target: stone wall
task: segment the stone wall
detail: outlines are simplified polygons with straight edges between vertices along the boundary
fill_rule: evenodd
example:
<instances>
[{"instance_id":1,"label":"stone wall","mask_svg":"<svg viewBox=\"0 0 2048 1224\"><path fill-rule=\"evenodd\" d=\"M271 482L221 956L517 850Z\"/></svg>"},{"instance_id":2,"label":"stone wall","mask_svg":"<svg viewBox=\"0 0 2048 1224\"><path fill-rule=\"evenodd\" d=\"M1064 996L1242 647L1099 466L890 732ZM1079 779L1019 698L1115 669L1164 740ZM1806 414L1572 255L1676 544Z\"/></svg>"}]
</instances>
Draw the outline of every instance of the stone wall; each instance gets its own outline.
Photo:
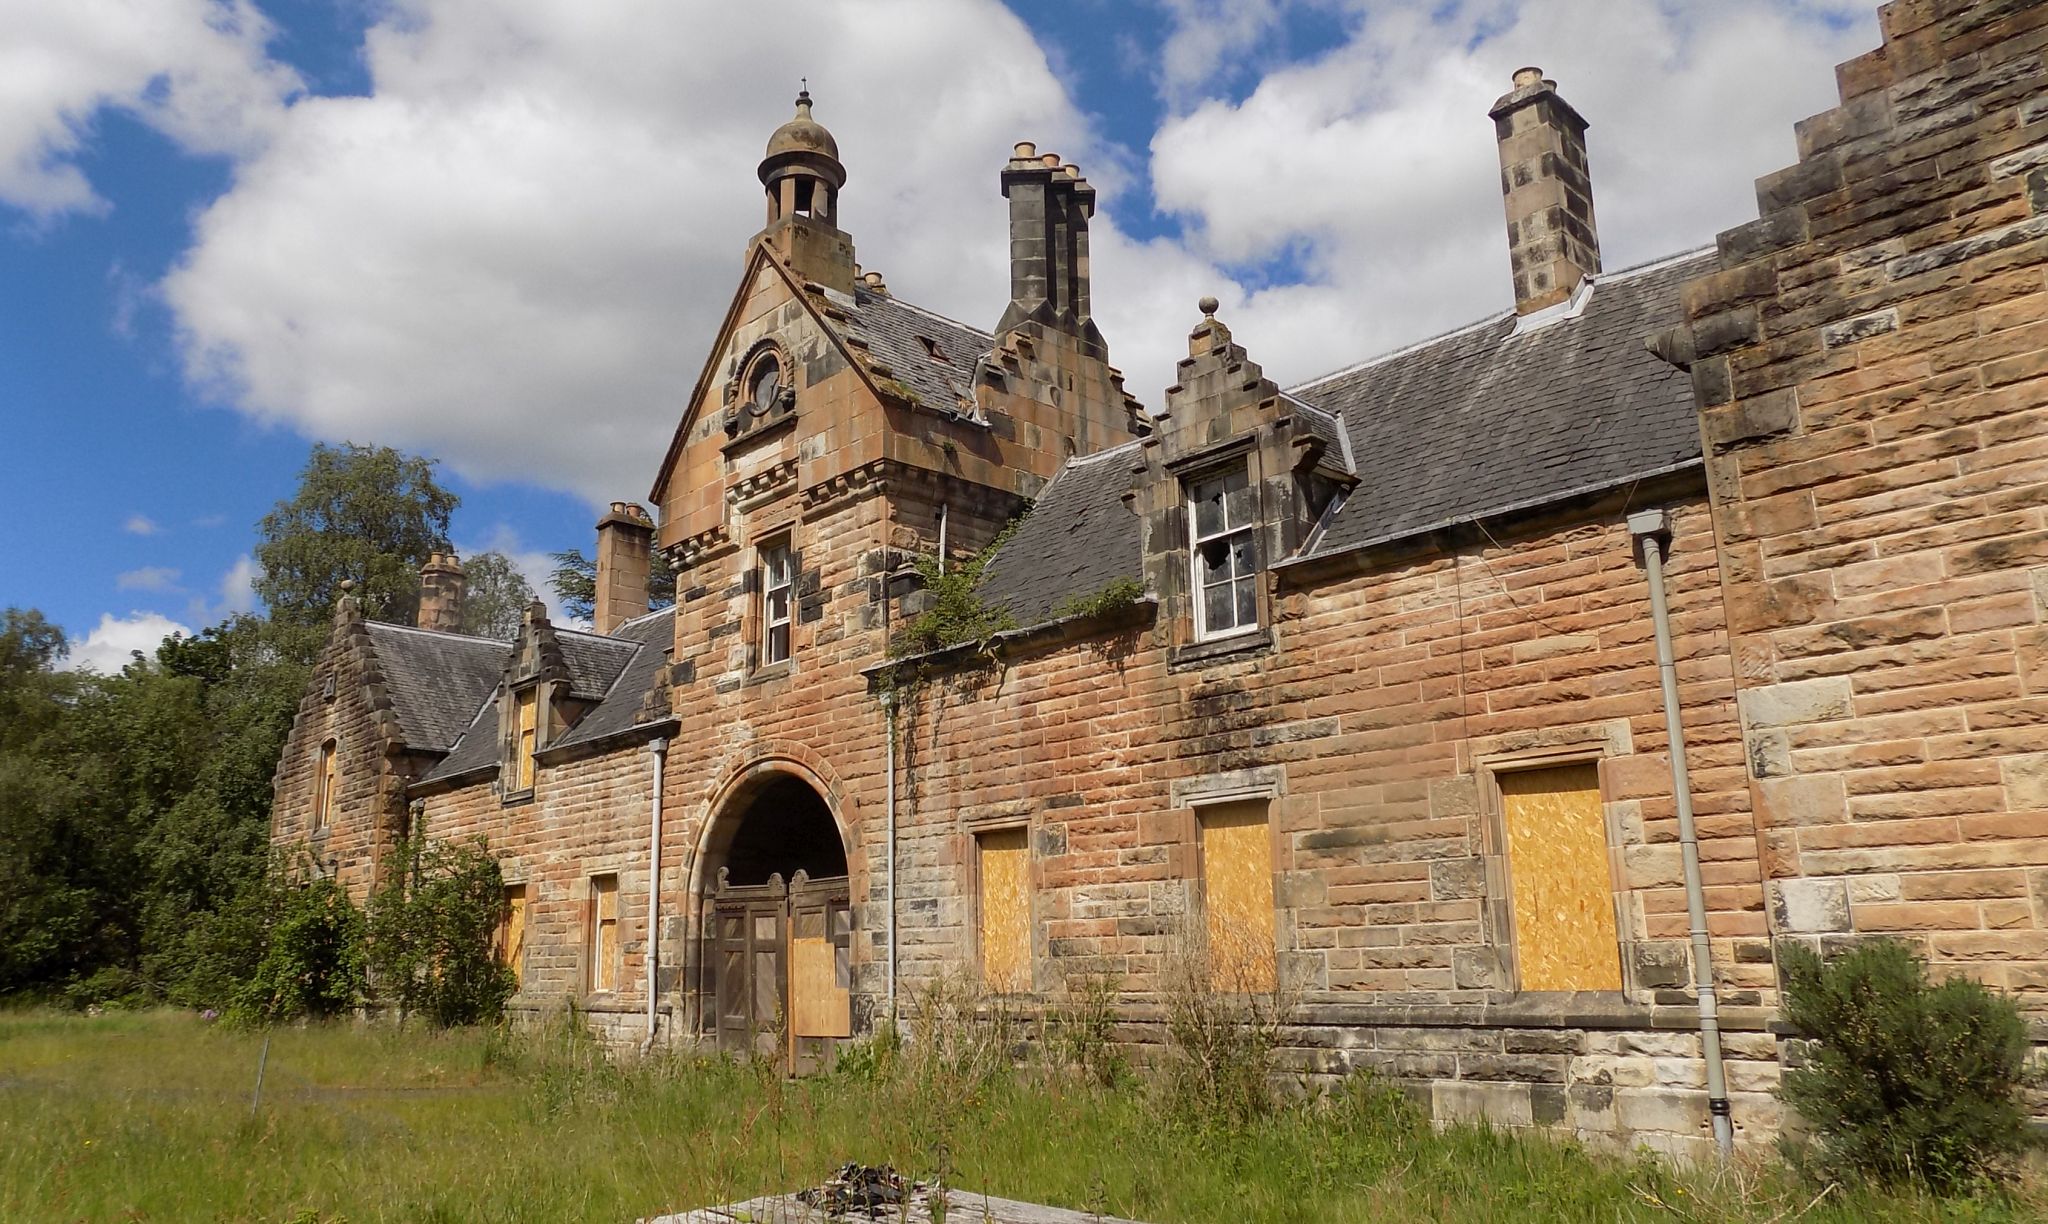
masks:
<instances>
[{"instance_id":1,"label":"stone wall","mask_svg":"<svg viewBox=\"0 0 2048 1224\"><path fill-rule=\"evenodd\" d=\"M927 681L905 698L899 808L903 974L914 983L975 964L972 860L976 830L1025 825L1032 851L1035 989L1051 994L1075 971L1115 975L1142 1010L1185 931L1197 872L1194 804L1207 794L1269 795L1279 935L1289 979L1305 993L1294 1055L1303 1069L1327 1076L1366 1066L1414 1083L1449 1118L1494 1101L1497 1119L1564 1123L1592 1138L1626 1134L1688 1148L1708 1134L1693 1025L1685 907L1645 580L1615 499L1391 558L1348 558L1349 571L1291 577L1275 587L1271 648L1190 665L1173 663L1177 626L1158 622ZM1745 1139L1776 1128L1774 1041L1763 1028L1774 982L1710 523L1696 484L1668 484L1632 495L1675 511L1668 580L1718 980L1737 1039L1737 1123ZM1613 846L1610 869L1619 896L1625 990L1617 994L1517 994L1489 828L1497 813L1493 771L1561 759L1596 760Z\"/></svg>"},{"instance_id":2,"label":"stone wall","mask_svg":"<svg viewBox=\"0 0 2048 1224\"><path fill-rule=\"evenodd\" d=\"M1920 0L1883 8L1884 46L1839 68L1841 106L1798 124L1800 162L1757 182L1759 219L1720 236L1720 269L1685 290L1754 799L1776 931L1822 941L1881 933L1911 940L1942 970L1970 974L2048 1012L2048 487L2048 101L2042 89L2048 5Z\"/></svg>"}]
</instances>

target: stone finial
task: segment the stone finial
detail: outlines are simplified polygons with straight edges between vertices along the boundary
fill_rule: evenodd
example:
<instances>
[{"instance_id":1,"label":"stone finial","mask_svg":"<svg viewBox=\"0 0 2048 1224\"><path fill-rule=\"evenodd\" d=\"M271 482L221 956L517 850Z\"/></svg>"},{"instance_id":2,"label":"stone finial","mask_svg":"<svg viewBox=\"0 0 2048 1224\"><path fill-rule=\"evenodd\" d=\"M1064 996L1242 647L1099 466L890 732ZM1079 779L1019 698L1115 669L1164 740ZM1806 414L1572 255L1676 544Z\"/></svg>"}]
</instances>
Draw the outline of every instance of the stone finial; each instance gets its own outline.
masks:
<instances>
[{"instance_id":1,"label":"stone finial","mask_svg":"<svg viewBox=\"0 0 2048 1224\"><path fill-rule=\"evenodd\" d=\"M1213 296L1203 296L1198 303L1198 308L1205 318L1213 318L1220 306L1218 299Z\"/></svg>"},{"instance_id":2,"label":"stone finial","mask_svg":"<svg viewBox=\"0 0 2048 1224\"><path fill-rule=\"evenodd\" d=\"M1214 296L1205 296L1197 302L1204 318L1189 334L1189 358L1197 358L1230 346L1231 334L1228 327L1214 317L1220 304Z\"/></svg>"}]
</instances>

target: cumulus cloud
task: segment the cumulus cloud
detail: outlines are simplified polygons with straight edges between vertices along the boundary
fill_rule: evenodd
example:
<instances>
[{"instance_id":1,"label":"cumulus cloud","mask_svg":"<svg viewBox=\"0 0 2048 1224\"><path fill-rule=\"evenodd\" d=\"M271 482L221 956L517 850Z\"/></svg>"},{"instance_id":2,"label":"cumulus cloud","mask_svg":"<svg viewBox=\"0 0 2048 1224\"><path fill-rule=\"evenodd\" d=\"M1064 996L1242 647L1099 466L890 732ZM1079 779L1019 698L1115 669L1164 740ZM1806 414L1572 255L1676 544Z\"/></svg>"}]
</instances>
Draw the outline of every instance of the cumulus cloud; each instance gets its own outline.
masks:
<instances>
[{"instance_id":1,"label":"cumulus cloud","mask_svg":"<svg viewBox=\"0 0 2048 1224\"><path fill-rule=\"evenodd\" d=\"M1348 42L1315 60L1269 72L1241 103L1210 99L1166 121L1152 142L1154 186L1160 205L1186 220L1192 252L1234 268L1256 270L1278 260L1305 275L1259 286L1228 320L1258 358L1295 379L1479 317L1511 300L1495 144L1486 112L1518 66L1538 63L1589 121L1589 154L1605 265L1609 270L1709 243L1716 232L1754 216L1753 179L1793 160L1792 122L1836 104L1832 66L1877 43L1872 15L1857 4L1766 4L1758 0L1539 0L1468 3L1377 3L1359 8Z\"/></svg>"},{"instance_id":2,"label":"cumulus cloud","mask_svg":"<svg viewBox=\"0 0 2048 1224\"><path fill-rule=\"evenodd\" d=\"M223 576L219 589L220 603L213 611L213 620L229 614L253 612L257 601L255 583L261 573L260 566L251 554L240 555Z\"/></svg>"},{"instance_id":3,"label":"cumulus cloud","mask_svg":"<svg viewBox=\"0 0 2048 1224\"><path fill-rule=\"evenodd\" d=\"M116 576L116 586L117 590L172 591L177 589L181 573L176 567L147 566L121 573Z\"/></svg>"},{"instance_id":4,"label":"cumulus cloud","mask_svg":"<svg viewBox=\"0 0 2048 1224\"><path fill-rule=\"evenodd\" d=\"M82 642L74 644L63 666L73 670L90 670L110 674L117 672L138 653L150 658L165 638L173 634L191 635L191 630L184 625L155 612L133 611L125 618L106 612Z\"/></svg>"},{"instance_id":5,"label":"cumulus cloud","mask_svg":"<svg viewBox=\"0 0 2048 1224\"><path fill-rule=\"evenodd\" d=\"M1093 246L1098 316L1134 393L1156 407L1201 295L1215 293L1236 333L1278 379L1295 381L1506 305L1509 285L1488 106L1520 64L1541 63L1591 121L1595 188L1609 268L1705 242L1751 214L1750 180L1791 160L1791 121L1832 104L1832 64L1876 43L1868 12L1757 0L1449 0L1226 0L1220 6L1166 0L1160 80L1174 107L1142 161L1098 138L1021 21L994 0L792 0L771 24L745 6L474 0L396 0L365 40L368 97L300 98L259 124L228 192L199 214L194 244L160 288L178 323L189 377L241 411L324 439L371 439L440 456L468 477L529 479L600 500L644 491L735 286L743 243L761 222L755 162L804 72L851 171L841 211L865 261L906 298L985 327L1006 298L1005 214L995 175L1012 141L1026 137L1081 162L1104 193ZM1310 61L1272 66L1240 100L1203 97L1243 70L1220 31L1267 43L1301 5L1342 12L1345 42ZM1118 220L1143 204L1131 179L1143 173L1184 234L1138 241Z\"/></svg>"},{"instance_id":6,"label":"cumulus cloud","mask_svg":"<svg viewBox=\"0 0 2048 1224\"><path fill-rule=\"evenodd\" d=\"M252 154L282 117L284 101L299 87L298 75L266 56L272 27L249 0L0 0L0 126L0 199L43 221L71 210L99 211L106 206L74 159L103 107L125 111L193 152L230 155Z\"/></svg>"},{"instance_id":7,"label":"cumulus cloud","mask_svg":"<svg viewBox=\"0 0 2048 1224\"><path fill-rule=\"evenodd\" d=\"M122 530L130 534L147 537L161 533L162 527L148 516L138 513L130 515L123 523Z\"/></svg>"}]
</instances>

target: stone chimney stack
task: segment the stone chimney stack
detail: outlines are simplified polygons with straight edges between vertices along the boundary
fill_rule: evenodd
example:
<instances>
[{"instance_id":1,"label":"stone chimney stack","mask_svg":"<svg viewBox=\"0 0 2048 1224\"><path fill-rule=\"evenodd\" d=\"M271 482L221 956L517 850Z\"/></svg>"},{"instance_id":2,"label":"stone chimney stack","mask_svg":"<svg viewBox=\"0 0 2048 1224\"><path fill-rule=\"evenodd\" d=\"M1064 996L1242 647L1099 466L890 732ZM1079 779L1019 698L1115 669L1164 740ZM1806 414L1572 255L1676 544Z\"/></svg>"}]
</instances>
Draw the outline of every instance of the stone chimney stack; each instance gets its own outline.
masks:
<instances>
[{"instance_id":1,"label":"stone chimney stack","mask_svg":"<svg viewBox=\"0 0 2048 1224\"><path fill-rule=\"evenodd\" d=\"M1106 359L1106 344L1092 319L1088 227L1095 205L1095 192L1075 164L1064 163L1056 153L1039 154L1031 142L1021 142L1001 175L1002 190L1010 205L1011 269L1012 299L998 325L999 334L1029 321L1077 338L1087 354Z\"/></svg>"},{"instance_id":2,"label":"stone chimney stack","mask_svg":"<svg viewBox=\"0 0 2048 1224\"><path fill-rule=\"evenodd\" d=\"M1555 82L1544 78L1539 68L1525 67L1514 73L1511 90L1496 101L1489 113L1496 125L1511 263L1518 314L1526 314L1569 299L1586 275L1602 270L1584 137L1587 122L1557 94Z\"/></svg>"},{"instance_id":3,"label":"stone chimney stack","mask_svg":"<svg viewBox=\"0 0 2048 1224\"><path fill-rule=\"evenodd\" d=\"M455 552L432 552L421 570L421 583L416 625L422 629L446 632L460 632L462 628L466 588L466 575Z\"/></svg>"},{"instance_id":4,"label":"stone chimney stack","mask_svg":"<svg viewBox=\"0 0 2048 1224\"><path fill-rule=\"evenodd\" d=\"M598 522L595 567L594 630L608 635L626 622L649 611L649 584L654 526L645 508L633 503L612 502L608 513Z\"/></svg>"}]
</instances>

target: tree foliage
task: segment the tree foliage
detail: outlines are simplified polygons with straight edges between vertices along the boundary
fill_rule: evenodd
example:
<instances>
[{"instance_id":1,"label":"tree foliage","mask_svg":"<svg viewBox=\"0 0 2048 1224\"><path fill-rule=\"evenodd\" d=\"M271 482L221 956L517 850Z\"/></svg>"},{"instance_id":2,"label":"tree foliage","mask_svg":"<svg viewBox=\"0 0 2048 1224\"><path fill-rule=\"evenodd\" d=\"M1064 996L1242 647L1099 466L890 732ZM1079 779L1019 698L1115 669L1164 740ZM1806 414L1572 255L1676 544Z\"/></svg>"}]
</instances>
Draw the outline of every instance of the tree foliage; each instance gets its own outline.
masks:
<instances>
[{"instance_id":1,"label":"tree foliage","mask_svg":"<svg viewBox=\"0 0 2048 1224\"><path fill-rule=\"evenodd\" d=\"M577 548L549 554L556 565L550 579L550 585L564 611L572 617L587 620L594 616L596 563ZM675 601L675 573L663 553L657 548L650 554L649 611L670 607Z\"/></svg>"},{"instance_id":2,"label":"tree foliage","mask_svg":"<svg viewBox=\"0 0 2048 1224\"><path fill-rule=\"evenodd\" d=\"M461 631L475 636L510 640L517 633L526 608L535 598L534 590L510 559L501 552L488 551L463 561L466 585Z\"/></svg>"},{"instance_id":3,"label":"tree foliage","mask_svg":"<svg viewBox=\"0 0 2048 1224\"><path fill-rule=\"evenodd\" d=\"M401 1019L417 1014L442 1027L496 1021L517 985L511 970L498 961L493 942L506 914L507 901L499 865L480 841L459 844L433 843L416 836L401 846L392 871L369 904L368 961L371 977L382 1000L397 1008Z\"/></svg>"},{"instance_id":4,"label":"tree foliage","mask_svg":"<svg viewBox=\"0 0 2048 1224\"><path fill-rule=\"evenodd\" d=\"M1932 983L1916 952L1895 940L1862 943L1827 962L1800 944L1780 946L1789 1021L1815 1041L1806 1061L1783 1078L1782 1095L1816 1129L1820 1158L1830 1172L1857 1173L1890 1183L1920 1182L1938 1193L1953 1192L2005 1171L2026 1143L2026 1122L2017 1092L2027 1075L2029 1044L2025 1023L2014 1002L1967 978Z\"/></svg>"},{"instance_id":5,"label":"tree foliage","mask_svg":"<svg viewBox=\"0 0 2048 1224\"><path fill-rule=\"evenodd\" d=\"M383 447L351 445L314 445L294 497L280 502L259 524L260 541L254 553L262 571L255 584L280 647L288 657L309 663L323 641L343 580L352 580L366 617L409 624L417 609L420 565L448 538L450 519L460 500L436 482L434 461Z\"/></svg>"}]
</instances>

